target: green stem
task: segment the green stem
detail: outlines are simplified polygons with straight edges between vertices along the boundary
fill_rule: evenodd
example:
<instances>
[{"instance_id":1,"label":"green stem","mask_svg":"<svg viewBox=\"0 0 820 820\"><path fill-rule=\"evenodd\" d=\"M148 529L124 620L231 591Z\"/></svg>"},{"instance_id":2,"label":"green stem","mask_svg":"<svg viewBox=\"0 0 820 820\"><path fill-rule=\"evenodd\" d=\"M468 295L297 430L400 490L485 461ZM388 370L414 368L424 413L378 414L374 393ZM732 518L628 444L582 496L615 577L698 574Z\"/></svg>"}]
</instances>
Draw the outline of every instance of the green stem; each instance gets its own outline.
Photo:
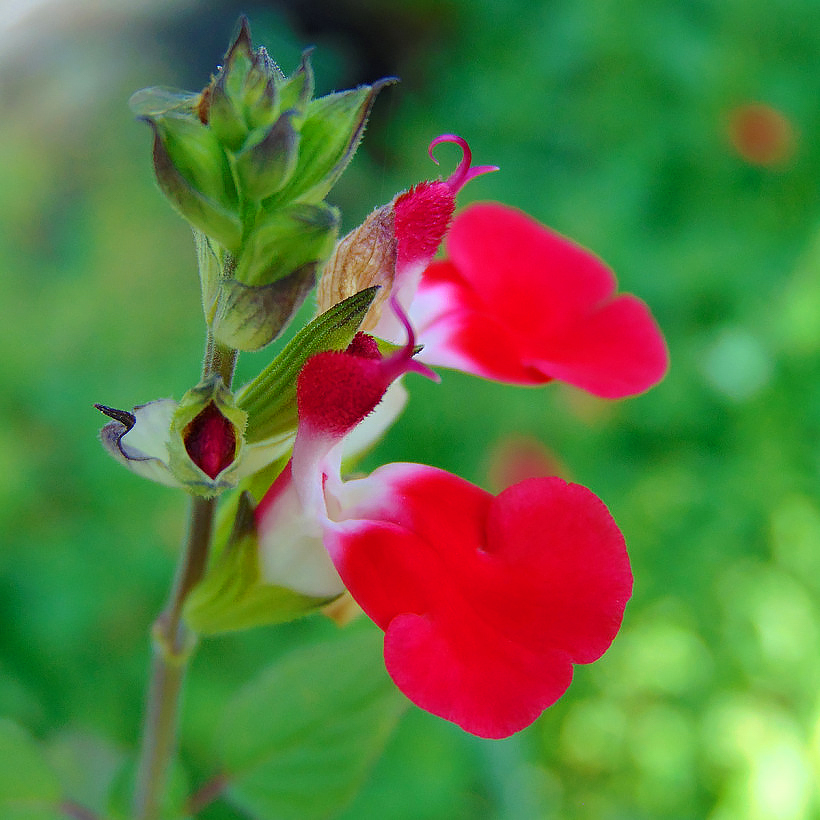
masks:
<instances>
[{"instance_id":1,"label":"green stem","mask_svg":"<svg viewBox=\"0 0 820 820\"><path fill-rule=\"evenodd\" d=\"M189 527L187 537L168 602L152 628L152 662L134 801L134 820L158 820L169 768L175 752L182 687L187 666L196 646L196 637L181 618L186 597L203 576L207 567L216 503L216 498L193 497L190 504ZM219 346L209 335L202 377L218 374L230 389L238 351Z\"/></svg>"}]
</instances>

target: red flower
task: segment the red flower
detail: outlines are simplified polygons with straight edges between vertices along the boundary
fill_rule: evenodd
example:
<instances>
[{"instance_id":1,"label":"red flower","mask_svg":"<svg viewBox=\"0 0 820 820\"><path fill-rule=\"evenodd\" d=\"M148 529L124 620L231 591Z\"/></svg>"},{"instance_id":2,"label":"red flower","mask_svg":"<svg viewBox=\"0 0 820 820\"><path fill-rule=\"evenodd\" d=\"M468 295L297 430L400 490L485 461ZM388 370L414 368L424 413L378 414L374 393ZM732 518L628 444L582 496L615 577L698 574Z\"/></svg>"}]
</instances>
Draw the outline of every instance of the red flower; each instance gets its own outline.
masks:
<instances>
[{"instance_id":1,"label":"red flower","mask_svg":"<svg viewBox=\"0 0 820 820\"><path fill-rule=\"evenodd\" d=\"M633 584L623 538L603 504L588 489L553 478L534 478L514 485L496 497L455 476L435 468L411 464L388 464L366 478L343 482L340 472L343 438L371 411L391 382L409 370L424 370L411 358L415 340L411 331L404 349L383 359L370 339L361 333L345 352L319 353L307 362L298 379L299 428L291 462L256 509L262 571L266 581L314 595L334 595L346 587L364 610L385 632L385 662L397 686L415 703L479 736L504 737L525 727L567 690L574 663L592 662L607 649L618 629Z\"/></svg>"},{"instance_id":2,"label":"red flower","mask_svg":"<svg viewBox=\"0 0 820 820\"><path fill-rule=\"evenodd\" d=\"M618 398L643 392L663 378L669 362L662 335L644 302L631 295L615 295L616 277L596 256L516 210L496 203L471 205L457 216L446 240L448 259L428 266L408 311L424 347L421 358L427 363L463 370L486 378L521 384L536 384L559 379L606 398Z\"/></svg>"}]
</instances>

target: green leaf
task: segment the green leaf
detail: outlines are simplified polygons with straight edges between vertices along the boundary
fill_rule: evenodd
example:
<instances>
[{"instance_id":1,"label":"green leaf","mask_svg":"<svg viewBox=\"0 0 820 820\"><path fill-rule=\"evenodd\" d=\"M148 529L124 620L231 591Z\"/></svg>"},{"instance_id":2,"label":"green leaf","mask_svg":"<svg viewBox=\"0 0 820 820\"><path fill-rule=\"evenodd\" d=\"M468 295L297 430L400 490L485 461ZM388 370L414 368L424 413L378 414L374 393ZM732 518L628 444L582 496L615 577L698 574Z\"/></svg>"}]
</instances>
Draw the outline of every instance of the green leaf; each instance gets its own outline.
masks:
<instances>
[{"instance_id":1,"label":"green leaf","mask_svg":"<svg viewBox=\"0 0 820 820\"><path fill-rule=\"evenodd\" d=\"M336 304L297 333L271 364L237 394L237 406L248 412L248 425L246 429L246 440L250 442L263 440L297 427L296 380L306 360L314 354L327 350L344 350L352 340L378 291L378 287L370 287Z\"/></svg>"},{"instance_id":2,"label":"green leaf","mask_svg":"<svg viewBox=\"0 0 820 820\"><path fill-rule=\"evenodd\" d=\"M61 796L60 785L56 774L49 765L41 748L23 728L9 719L0 718L0 816L5 820L56 820L65 816L58 809Z\"/></svg>"},{"instance_id":3,"label":"green leaf","mask_svg":"<svg viewBox=\"0 0 820 820\"><path fill-rule=\"evenodd\" d=\"M85 732L70 731L61 734L49 741L47 749L48 758L62 785L64 797L101 815L105 812L110 791L116 775L124 761L124 753L107 739Z\"/></svg>"},{"instance_id":4,"label":"green leaf","mask_svg":"<svg viewBox=\"0 0 820 820\"><path fill-rule=\"evenodd\" d=\"M381 654L382 633L374 627L354 629L327 643L304 647L284 657L239 692L225 710L218 738L224 773L230 782L225 795L229 801L258 820L319 820L339 809L355 795L407 704L385 672Z\"/></svg>"}]
</instances>

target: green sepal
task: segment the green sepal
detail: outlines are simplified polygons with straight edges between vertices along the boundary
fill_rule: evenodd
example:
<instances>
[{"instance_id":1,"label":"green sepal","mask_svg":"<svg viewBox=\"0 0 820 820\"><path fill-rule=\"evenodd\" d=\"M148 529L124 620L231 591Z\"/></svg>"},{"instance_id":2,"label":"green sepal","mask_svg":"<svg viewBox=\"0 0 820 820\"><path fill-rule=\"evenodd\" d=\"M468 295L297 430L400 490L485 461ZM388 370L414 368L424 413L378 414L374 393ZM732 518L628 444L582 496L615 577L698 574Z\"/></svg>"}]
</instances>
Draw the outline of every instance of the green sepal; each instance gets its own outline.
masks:
<instances>
[{"instance_id":1,"label":"green sepal","mask_svg":"<svg viewBox=\"0 0 820 820\"><path fill-rule=\"evenodd\" d=\"M254 63L247 77L243 97L245 119L248 127L251 131L267 129L275 122L281 110L278 100L278 94L275 79L268 73L269 67L275 65L263 48L259 48L255 56ZM276 68L278 78L282 76L280 71Z\"/></svg>"},{"instance_id":2,"label":"green sepal","mask_svg":"<svg viewBox=\"0 0 820 820\"><path fill-rule=\"evenodd\" d=\"M342 173L354 154L365 128L368 116L377 95L382 88L395 82L395 78L387 78L370 85L361 86L355 89L333 93L312 101L307 106L301 129L301 139L297 166L290 182L272 198L271 204L277 204L299 199L316 202L322 200Z\"/></svg>"},{"instance_id":3,"label":"green sepal","mask_svg":"<svg viewBox=\"0 0 820 820\"><path fill-rule=\"evenodd\" d=\"M237 406L247 412L249 420L246 435L248 442L260 441L296 429L297 423L296 383L298 375L308 358L320 352L330 350L343 350L350 344L376 295L378 288L374 286L359 292L330 308L297 333L276 358L255 379L240 390L236 396Z\"/></svg>"},{"instance_id":4,"label":"green sepal","mask_svg":"<svg viewBox=\"0 0 820 820\"><path fill-rule=\"evenodd\" d=\"M193 188L204 196L229 209L236 206L237 195L227 157L216 135L194 116L171 113L157 118L146 118L152 125L170 160L179 172Z\"/></svg>"},{"instance_id":5,"label":"green sepal","mask_svg":"<svg viewBox=\"0 0 820 820\"><path fill-rule=\"evenodd\" d=\"M212 330L217 341L229 347L248 352L259 350L277 338L286 327L315 285L317 264L313 261L293 271L290 275L264 285L247 285L235 279L226 279L221 282L213 311Z\"/></svg>"},{"instance_id":6,"label":"green sepal","mask_svg":"<svg viewBox=\"0 0 820 820\"><path fill-rule=\"evenodd\" d=\"M214 239L229 250L236 252L241 244L242 228L238 215L193 187L176 166L170 156L154 120L150 118L144 118L154 132L153 160L156 177L160 188L176 210L194 227Z\"/></svg>"},{"instance_id":7,"label":"green sepal","mask_svg":"<svg viewBox=\"0 0 820 820\"><path fill-rule=\"evenodd\" d=\"M240 150L248 137L248 129L242 114L236 107L225 89L224 74L208 89L208 125L219 140L228 149L235 152Z\"/></svg>"},{"instance_id":8,"label":"green sepal","mask_svg":"<svg viewBox=\"0 0 820 820\"><path fill-rule=\"evenodd\" d=\"M235 157L234 168L237 180L242 194L250 200L260 201L272 195L290 180L297 164L300 136L292 125L293 111L286 111L276 121L261 141L248 146Z\"/></svg>"},{"instance_id":9,"label":"green sepal","mask_svg":"<svg viewBox=\"0 0 820 820\"><path fill-rule=\"evenodd\" d=\"M233 394L227 389L217 374L203 380L183 396L172 418L168 448L170 469L175 478L182 483L189 492L207 497L211 497L236 486L238 480L237 471L241 462L245 443L244 433L247 421L247 414L236 406ZM231 462L213 478L206 474L192 458L186 445L192 430L191 424L212 404L233 428L234 448Z\"/></svg>"},{"instance_id":10,"label":"green sepal","mask_svg":"<svg viewBox=\"0 0 820 820\"><path fill-rule=\"evenodd\" d=\"M309 102L312 98L314 91L314 75L310 58L312 54L313 48L308 48L302 54L300 65L292 75L282 82L278 88L279 98L279 106L282 111L293 110L297 116L301 117L304 113Z\"/></svg>"},{"instance_id":11,"label":"green sepal","mask_svg":"<svg viewBox=\"0 0 820 820\"><path fill-rule=\"evenodd\" d=\"M157 86L142 89L133 93L128 102L129 107L138 118L154 118L171 113L194 115L203 96L196 92L190 92L171 87Z\"/></svg>"},{"instance_id":12,"label":"green sepal","mask_svg":"<svg viewBox=\"0 0 820 820\"><path fill-rule=\"evenodd\" d=\"M222 265L220 259L222 249L217 250L205 234L194 227L193 231L199 271L202 297L203 312L209 327L212 322L214 310L219 288L219 283L222 276Z\"/></svg>"},{"instance_id":13,"label":"green sepal","mask_svg":"<svg viewBox=\"0 0 820 820\"><path fill-rule=\"evenodd\" d=\"M183 615L190 627L198 634L215 634L290 621L303 616L329 603L334 598L317 598L300 594L286 588L264 583L261 577L253 511L254 505L249 493L240 493L233 528L226 544L201 581L187 597Z\"/></svg>"},{"instance_id":14,"label":"green sepal","mask_svg":"<svg viewBox=\"0 0 820 820\"><path fill-rule=\"evenodd\" d=\"M267 284L283 278L309 263L323 263L332 253L337 236L340 217L337 208L324 204L295 203L270 213L261 213L257 220L257 226L247 238L234 275L237 280L248 285Z\"/></svg>"}]
</instances>

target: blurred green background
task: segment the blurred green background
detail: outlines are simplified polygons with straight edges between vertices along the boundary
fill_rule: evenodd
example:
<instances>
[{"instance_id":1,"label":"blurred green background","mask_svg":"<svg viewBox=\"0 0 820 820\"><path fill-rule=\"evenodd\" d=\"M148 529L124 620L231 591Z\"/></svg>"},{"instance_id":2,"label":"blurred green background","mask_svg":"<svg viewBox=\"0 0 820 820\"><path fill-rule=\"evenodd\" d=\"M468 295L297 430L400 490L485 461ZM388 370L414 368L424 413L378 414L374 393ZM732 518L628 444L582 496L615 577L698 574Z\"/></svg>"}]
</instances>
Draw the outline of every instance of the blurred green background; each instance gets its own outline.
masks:
<instances>
[{"instance_id":1,"label":"blurred green background","mask_svg":"<svg viewBox=\"0 0 820 820\"><path fill-rule=\"evenodd\" d=\"M644 396L612 405L562 387L511 388L445 372L441 386L412 379L410 407L365 466L398 459L433 463L491 488L494 453L509 436L531 436L607 503L628 539L635 575L635 594L613 649L596 665L578 668L570 692L529 729L505 742L480 741L416 709L407 713L346 819L451 820L458 818L637 820L644 818L795 820L820 816L820 441L820 23L815 0L339 0L335 2L117 3L78 1L0 4L0 708L55 748L69 736L105 735L115 749L131 747L138 732L148 658L147 628L164 601L184 526L185 498L118 469L98 445L95 400L119 407L182 393L198 379L203 333L190 231L164 202L151 177L149 129L133 120L125 102L135 89L156 84L202 88L224 52L239 12L249 13L255 38L290 72L304 46L314 43L318 90L325 92L395 73L403 82L380 95L363 146L332 195L348 229L403 187L436 174L425 149L436 134L455 131L469 140L477 163L498 163L502 171L469 184L459 200L494 199L517 206L596 251L617 271L622 288L647 300L667 335L673 365L664 383ZM214 723L230 691L288 647L336 628L319 618L208 641L192 664L183 719L183 761L198 783ZM240 360L239 380L250 378L271 355L263 352ZM201 815L215 820L241 816L219 803ZM458 158L444 146L438 152L445 175Z\"/></svg>"}]
</instances>

